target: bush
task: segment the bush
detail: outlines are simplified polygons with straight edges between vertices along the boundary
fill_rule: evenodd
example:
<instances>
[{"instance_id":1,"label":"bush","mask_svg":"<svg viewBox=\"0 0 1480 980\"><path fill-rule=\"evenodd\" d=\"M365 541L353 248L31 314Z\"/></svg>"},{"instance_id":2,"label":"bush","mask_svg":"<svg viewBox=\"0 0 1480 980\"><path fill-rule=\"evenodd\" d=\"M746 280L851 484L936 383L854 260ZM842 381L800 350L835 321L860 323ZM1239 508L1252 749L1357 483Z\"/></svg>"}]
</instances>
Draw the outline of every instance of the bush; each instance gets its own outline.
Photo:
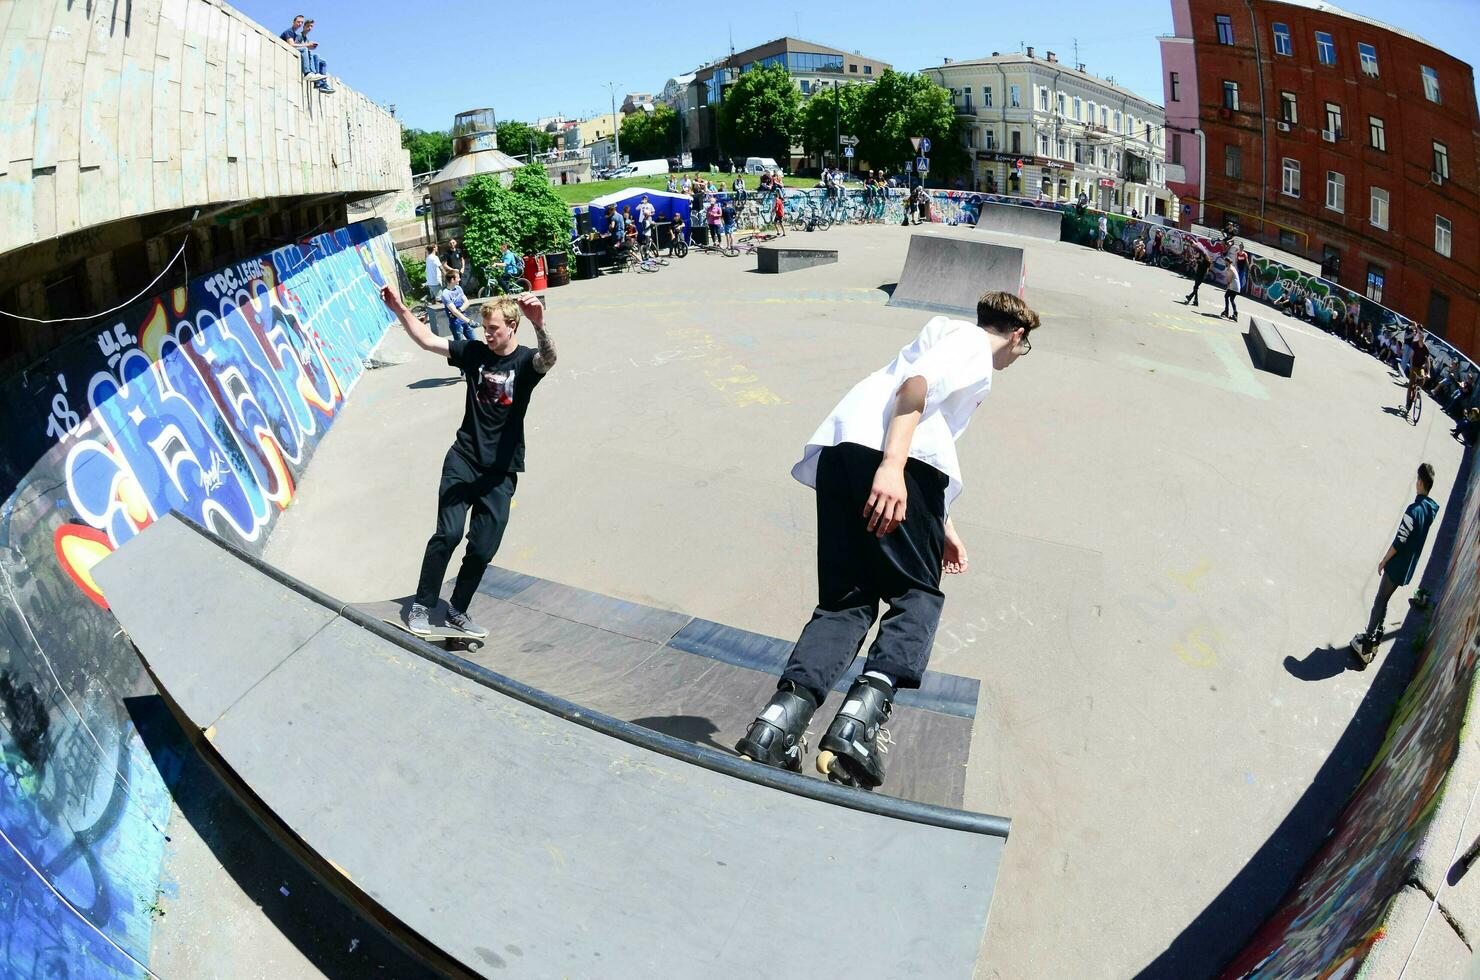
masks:
<instances>
[{"instance_id":1,"label":"bush","mask_svg":"<svg viewBox=\"0 0 1480 980\"><path fill-rule=\"evenodd\" d=\"M415 299L419 299L425 294L425 277L426 273L424 259L419 259L415 257L417 253L413 252L398 256L408 286L407 301L411 302Z\"/></svg>"},{"instance_id":2,"label":"bush","mask_svg":"<svg viewBox=\"0 0 1480 980\"><path fill-rule=\"evenodd\" d=\"M455 193L462 206L463 226L463 246L472 269L481 270L493 264L506 242L512 244L518 253L525 256L565 250L571 238L572 218L570 209L555 193L542 166L532 164L515 170L511 184L506 188L496 175L484 174L475 177Z\"/></svg>"}]
</instances>

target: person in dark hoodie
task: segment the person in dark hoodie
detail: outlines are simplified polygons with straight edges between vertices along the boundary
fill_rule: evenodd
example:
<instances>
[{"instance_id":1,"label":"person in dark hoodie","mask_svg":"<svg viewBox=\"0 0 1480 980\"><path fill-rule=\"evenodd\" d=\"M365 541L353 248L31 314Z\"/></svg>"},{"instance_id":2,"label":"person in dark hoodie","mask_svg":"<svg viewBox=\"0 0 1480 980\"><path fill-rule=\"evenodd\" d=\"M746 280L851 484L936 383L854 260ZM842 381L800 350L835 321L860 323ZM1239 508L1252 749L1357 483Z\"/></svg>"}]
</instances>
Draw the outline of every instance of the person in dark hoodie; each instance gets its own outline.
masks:
<instances>
[{"instance_id":1,"label":"person in dark hoodie","mask_svg":"<svg viewBox=\"0 0 1480 980\"><path fill-rule=\"evenodd\" d=\"M1392 544L1378 566L1380 574L1378 589L1367 628L1352 639L1351 648L1363 669L1372 662L1378 645L1383 637L1385 619L1389 600L1397 588L1409 584L1415 572L1430 529L1439 510L1439 504L1429 496L1433 486L1434 472L1432 464L1424 463L1418 467L1416 482L1417 497L1405 510Z\"/></svg>"}]
</instances>

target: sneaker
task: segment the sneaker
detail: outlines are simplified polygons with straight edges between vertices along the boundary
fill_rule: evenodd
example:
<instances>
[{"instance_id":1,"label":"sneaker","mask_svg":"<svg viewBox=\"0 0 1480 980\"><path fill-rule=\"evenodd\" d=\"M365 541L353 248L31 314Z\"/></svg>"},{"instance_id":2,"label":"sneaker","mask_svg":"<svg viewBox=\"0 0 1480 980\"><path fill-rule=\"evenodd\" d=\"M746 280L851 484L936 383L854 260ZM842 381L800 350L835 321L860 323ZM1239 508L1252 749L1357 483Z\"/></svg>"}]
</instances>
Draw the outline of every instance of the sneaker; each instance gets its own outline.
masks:
<instances>
[{"instance_id":1,"label":"sneaker","mask_svg":"<svg viewBox=\"0 0 1480 980\"><path fill-rule=\"evenodd\" d=\"M1375 642L1364 632L1354 636L1350 644L1351 649L1359 663L1358 670L1363 670L1372 663L1375 653Z\"/></svg>"},{"instance_id":2,"label":"sneaker","mask_svg":"<svg viewBox=\"0 0 1480 980\"><path fill-rule=\"evenodd\" d=\"M406 624L410 632L419 635L428 635L431 631L428 608L418 603L412 603L406 618Z\"/></svg>"},{"instance_id":3,"label":"sneaker","mask_svg":"<svg viewBox=\"0 0 1480 980\"><path fill-rule=\"evenodd\" d=\"M326 94L333 94L336 90L332 85L326 82L316 86L317 90Z\"/></svg>"},{"instance_id":4,"label":"sneaker","mask_svg":"<svg viewBox=\"0 0 1480 980\"><path fill-rule=\"evenodd\" d=\"M305 74L304 78L308 81L313 82L319 81L328 78L326 74L318 72L312 72Z\"/></svg>"},{"instance_id":5,"label":"sneaker","mask_svg":"<svg viewBox=\"0 0 1480 980\"><path fill-rule=\"evenodd\" d=\"M488 636L488 631L477 625L464 613L457 610L449 605L446 620L448 626L475 638L484 638Z\"/></svg>"}]
</instances>

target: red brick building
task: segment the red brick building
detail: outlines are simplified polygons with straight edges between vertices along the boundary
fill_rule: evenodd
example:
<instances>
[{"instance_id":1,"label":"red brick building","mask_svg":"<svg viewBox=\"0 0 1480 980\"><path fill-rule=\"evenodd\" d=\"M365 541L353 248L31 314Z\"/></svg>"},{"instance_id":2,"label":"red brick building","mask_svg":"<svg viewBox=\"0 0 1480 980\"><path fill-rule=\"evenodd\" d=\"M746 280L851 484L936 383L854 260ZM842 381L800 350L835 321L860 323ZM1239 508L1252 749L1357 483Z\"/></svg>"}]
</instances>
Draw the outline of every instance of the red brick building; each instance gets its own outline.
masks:
<instances>
[{"instance_id":1,"label":"red brick building","mask_svg":"<svg viewBox=\"0 0 1480 980\"><path fill-rule=\"evenodd\" d=\"M1328 277L1429 327L1475 359L1480 353L1480 132L1472 67L1410 33L1314 0L1172 0L1175 33L1162 41L1169 144L1169 184L1191 209L1184 217L1218 227L1233 218L1247 240L1267 242L1317 261L1340 260Z\"/></svg>"}]
</instances>

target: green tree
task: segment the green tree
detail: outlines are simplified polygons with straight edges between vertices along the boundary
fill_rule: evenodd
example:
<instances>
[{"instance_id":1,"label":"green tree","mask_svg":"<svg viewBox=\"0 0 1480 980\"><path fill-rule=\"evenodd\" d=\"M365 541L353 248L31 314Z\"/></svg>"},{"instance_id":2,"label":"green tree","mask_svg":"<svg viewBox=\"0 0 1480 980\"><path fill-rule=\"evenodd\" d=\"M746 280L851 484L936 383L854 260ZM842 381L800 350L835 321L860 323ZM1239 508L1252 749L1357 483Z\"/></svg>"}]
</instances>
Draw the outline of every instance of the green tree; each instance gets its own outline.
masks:
<instances>
[{"instance_id":1,"label":"green tree","mask_svg":"<svg viewBox=\"0 0 1480 980\"><path fill-rule=\"evenodd\" d=\"M517 120L506 120L497 124L496 133L499 151L512 156L522 156L529 153L531 141L537 154L547 152L554 144L556 136Z\"/></svg>"},{"instance_id":2,"label":"green tree","mask_svg":"<svg viewBox=\"0 0 1480 980\"><path fill-rule=\"evenodd\" d=\"M827 154L829 159L835 151L836 141L840 129L842 135L857 135L860 110L867 86L848 84L838 88L830 86L818 89L801 109L800 128L801 143L809 157Z\"/></svg>"},{"instance_id":3,"label":"green tree","mask_svg":"<svg viewBox=\"0 0 1480 980\"><path fill-rule=\"evenodd\" d=\"M412 173L422 173L439 170L452 158L452 142L449 132L439 131L431 131L409 128L402 131L402 147L409 151Z\"/></svg>"},{"instance_id":4,"label":"green tree","mask_svg":"<svg viewBox=\"0 0 1480 980\"><path fill-rule=\"evenodd\" d=\"M532 163L514 171L510 185L506 187L495 174L476 175L455 193L462 206L464 248L473 269L483 270L501 253L504 242L511 243L520 255L530 255L565 250L571 238L572 220L570 208L556 194L543 167Z\"/></svg>"},{"instance_id":5,"label":"green tree","mask_svg":"<svg viewBox=\"0 0 1480 980\"><path fill-rule=\"evenodd\" d=\"M631 160L663 158L677 153L679 140L679 119L673 108L664 104L658 104L652 113L637 112L625 117L621 123L620 136L623 153Z\"/></svg>"},{"instance_id":6,"label":"green tree","mask_svg":"<svg viewBox=\"0 0 1480 980\"><path fill-rule=\"evenodd\" d=\"M902 170L905 162L915 157L910 137L925 137L931 140L931 177L941 179L963 172L969 164L961 139L965 124L955 113L949 91L923 75L886 70L874 84L866 87L859 109L856 134L860 139L858 154L875 165L894 171Z\"/></svg>"},{"instance_id":7,"label":"green tree","mask_svg":"<svg viewBox=\"0 0 1480 980\"><path fill-rule=\"evenodd\" d=\"M800 130L800 94L787 69L780 65L771 65L746 71L726 92L719 108L723 148L729 156L742 158L749 155L769 156L784 164Z\"/></svg>"}]
</instances>

